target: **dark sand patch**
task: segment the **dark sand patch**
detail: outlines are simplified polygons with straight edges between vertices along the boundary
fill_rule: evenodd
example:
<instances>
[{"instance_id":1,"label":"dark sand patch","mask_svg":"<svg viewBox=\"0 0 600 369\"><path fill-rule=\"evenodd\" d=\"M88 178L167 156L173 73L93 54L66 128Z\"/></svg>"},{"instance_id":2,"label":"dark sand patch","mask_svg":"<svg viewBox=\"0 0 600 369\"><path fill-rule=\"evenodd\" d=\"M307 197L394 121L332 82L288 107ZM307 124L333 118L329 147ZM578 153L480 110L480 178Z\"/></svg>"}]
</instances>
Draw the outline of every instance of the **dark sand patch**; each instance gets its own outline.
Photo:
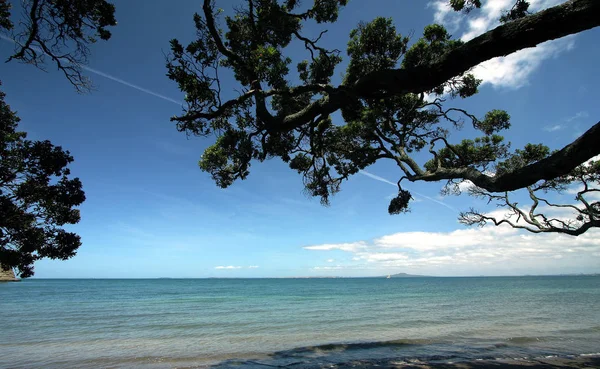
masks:
<instances>
[{"instance_id":1,"label":"dark sand patch","mask_svg":"<svg viewBox=\"0 0 600 369\"><path fill-rule=\"evenodd\" d=\"M589 356L585 357L562 358L558 357L534 359L512 360L483 360L453 363L435 363L407 362L391 360L388 361L366 362L355 361L339 365L332 365L324 366L321 368L342 369L372 369L376 368L405 369L484 369L488 368L493 369L566 369L570 368L585 369L600 369L600 356Z\"/></svg>"}]
</instances>

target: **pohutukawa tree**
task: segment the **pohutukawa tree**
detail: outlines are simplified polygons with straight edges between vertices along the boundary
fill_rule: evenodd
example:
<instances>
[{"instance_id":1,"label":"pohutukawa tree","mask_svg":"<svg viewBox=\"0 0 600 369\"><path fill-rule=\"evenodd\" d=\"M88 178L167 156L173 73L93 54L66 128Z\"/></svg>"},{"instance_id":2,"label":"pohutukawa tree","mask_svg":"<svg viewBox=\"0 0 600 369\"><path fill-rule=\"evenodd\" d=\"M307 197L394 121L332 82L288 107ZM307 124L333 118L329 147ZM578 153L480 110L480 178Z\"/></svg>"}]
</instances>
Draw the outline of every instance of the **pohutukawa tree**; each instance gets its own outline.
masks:
<instances>
[{"instance_id":1,"label":"pohutukawa tree","mask_svg":"<svg viewBox=\"0 0 600 369\"><path fill-rule=\"evenodd\" d=\"M80 218L79 210L74 208L86 200L79 178L69 178L70 171L66 166L74 160L69 152L46 141L32 141L26 139L26 133L17 131L19 119L4 101L4 94L0 91L0 266L4 269L17 268L21 277L33 276L33 263L42 258L67 259L73 256L81 243L79 236L60 227L68 224L76 224Z\"/></svg>"},{"instance_id":2,"label":"pohutukawa tree","mask_svg":"<svg viewBox=\"0 0 600 369\"><path fill-rule=\"evenodd\" d=\"M332 78L342 60L342 52L321 47L321 37L309 38L302 34L306 22L335 23L346 0L315 0L311 8L301 8L299 1L246 0L233 16L221 17L213 2L205 0L201 14L193 15L198 38L185 47L177 40L171 40L171 53L167 61L168 75L186 95L184 114L172 118L180 131L199 136L216 135L216 142L205 151L199 164L222 188L248 176L251 162L278 156L302 175L306 190L326 204L345 179L379 160L391 160L404 173L398 182L398 196L389 204L389 213L396 214L408 211L411 194L401 186L404 181L443 182L446 192L459 191L458 182L472 181L471 194L500 203L517 217L497 219L473 209L460 215L465 224L505 223L534 232L553 232L577 235L600 225L600 203L589 200L590 193L598 190L600 163L591 159L600 153L600 121L562 150L552 151L542 144L530 144L513 152L499 133L510 127L510 116L506 111L492 110L480 118L464 110L448 106L454 97L467 98L477 93L480 82L469 71L482 62L548 41L587 30L600 25L600 0L572 0L534 14L530 12L526 1L520 0L503 15L500 26L467 42L453 39L442 25L427 25L421 38L413 42L398 33L390 19L379 18L360 24L351 32L346 51L349 59L341 85L333 85ZM581 186L574 203L555 204L544 197L547 192L563 190L576 184ZM457 142L451 140L451 132L459 129L464 122L471 124L481 136ZM292 66L292 60L285 55L293 40L306 48L306 59ZM510 200L510 191L527 190L533 205L525 209ZM482 5L478 0L450 0L455 11L468 11ZM577 213L571 218L551 217L551 207L567 208ZM239 84L233 88L224 85L219 77L231 73ZM431 153L428 161L416 160L419 152ZM339 111L344 122L332 121L332 114Z\"/></svg>"}]
</instances>

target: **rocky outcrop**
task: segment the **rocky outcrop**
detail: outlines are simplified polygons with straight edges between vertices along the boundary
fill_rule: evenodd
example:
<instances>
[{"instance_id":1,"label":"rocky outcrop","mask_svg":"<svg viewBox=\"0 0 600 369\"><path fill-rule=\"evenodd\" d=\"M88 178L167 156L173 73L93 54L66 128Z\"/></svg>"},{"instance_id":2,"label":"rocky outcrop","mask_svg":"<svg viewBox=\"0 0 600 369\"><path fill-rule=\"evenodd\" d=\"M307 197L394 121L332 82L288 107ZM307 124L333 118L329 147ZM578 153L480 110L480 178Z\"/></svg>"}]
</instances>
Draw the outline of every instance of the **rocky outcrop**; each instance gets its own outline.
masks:
<instances>
[{"instance_id":1,"label":"rocky outcrop","mask_svg":"<svg viewBox=\"0 0 600 369\"><path fill-rule=\"evenodd\" d=\"M0 267L0 282L11 281L18 281L18 279L16 278L14 273L12 269L6 270Z\"/></svg>"}]
</instances>

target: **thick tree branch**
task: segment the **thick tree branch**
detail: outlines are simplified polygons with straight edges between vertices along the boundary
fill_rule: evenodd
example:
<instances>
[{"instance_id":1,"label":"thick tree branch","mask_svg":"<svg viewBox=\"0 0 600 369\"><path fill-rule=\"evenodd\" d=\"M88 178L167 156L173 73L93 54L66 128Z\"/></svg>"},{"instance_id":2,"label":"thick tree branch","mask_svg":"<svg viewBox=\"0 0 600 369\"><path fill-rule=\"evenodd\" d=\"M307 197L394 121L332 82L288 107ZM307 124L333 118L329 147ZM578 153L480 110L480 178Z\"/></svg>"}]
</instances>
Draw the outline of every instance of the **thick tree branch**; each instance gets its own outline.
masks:
<instances>
[{"instance_id":1,"label":"thick tree branch","mask_svg":"<svg viewBox=\"0 0 600 369\"><path fill-rule=\"evenodd\" d=\"M473 39L443 56L435 63L411 69L403 69L378 71L366 76L357 83L357 89L361 95L381 90L396 94L411 92L417 93L435 88L451 78L461 74L475 66L494 57L505 56L523 49L536 46L541 43L600 26L600 2L593 0L571 0L562 4L497 27Z\"/></svg>"},{"instance_id":2,"label":"thick tree branch","mask_svg":"<svg viewBox=\"0 0 600 369\"><path fill-rule=\"evenodd\" d=\"M33 50L31 46L33 42L38 35L38 31L39 27L38 20L39 0L33 0L29 14L30 21L31 23L28 30L29 34L26 42L22 45L19 44L20 50L16 53L8 58L7 62L16 59L23 59L26 52L32 52L35 56L35 50Z\"/></svg>"},{"instance_id":3,"label":"thick tree branch","mask_svg":"<svg viewBox=\"0 0 600 369\"><path fill-rule=\"evenodd\" d=\"M353 86L341 86L328 96L314 102L297 113L287 116L275 129L282 131L287 131L311 121L319 115L328 115L341 108L349 102L348 96L368 97L385 93L390 96L408 93L419 93L431 90L452 78L465 72L483 62L494 58L508 55L522 49L536 46L541 43L600 26L600 0L572 0L565 3L497 27L473 39L443 56L435 63L407 69L384 70L373 72L363 77Z\"/></svg>"},{"instance_id":4,"label":"thick tree branch","mask_svg":"<svg viewBox=\"0 0 600 369\"><path fill-rule=\"evenodd\" d=\"M511 172L502 175L488 176L473 168L468 167L456 168L443 168L433 172L427 172L407 178L411 181L424 181L428 182L455 179L464 179L472 181L475 185L491 192L501 192L517 190L532 185L541 180L549 180L566 175L587 160L600 154L600 122L598 122L576 140L559 151L544 159Z\"/></svg>"},{"instance_id":5,"label":"thick tree branch","mask_svg":"<svg viewBox=\"0 0 600 369\"><path fill-rule=\"evenodd\" d=\"M214 18L212 10L211 0L204 0L203 6L203 10L205 17L206 21L206 25L218 49L222 54L236 62L240 64L240 66L244 65L243 61L233 51L226 47L221 38L218 30L215 24Z\"/></svg>"}]
</instances>

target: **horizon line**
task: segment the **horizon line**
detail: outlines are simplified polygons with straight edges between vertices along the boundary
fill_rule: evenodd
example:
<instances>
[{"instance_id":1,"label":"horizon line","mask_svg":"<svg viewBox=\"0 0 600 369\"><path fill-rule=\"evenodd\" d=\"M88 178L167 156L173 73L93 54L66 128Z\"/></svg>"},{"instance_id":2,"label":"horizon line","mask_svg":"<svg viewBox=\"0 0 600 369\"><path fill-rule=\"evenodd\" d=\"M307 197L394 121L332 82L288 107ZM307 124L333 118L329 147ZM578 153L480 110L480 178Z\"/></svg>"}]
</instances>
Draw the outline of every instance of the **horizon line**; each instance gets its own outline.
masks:
<instances>
[{"instance_id":1,"label":"horizon line","mask_svg":"<svg viewBox=\"0 0 600 369\"><path fill-rule=\"evenodd\" d=\"M380 275L376 276L301 276L279 277L44 277L28 277L21 280L48 280L52 279L57 280L134 280L174 279L180 280L189 279L353 279L376 278L386 279L387 275ZM409 275L405 277L391 277L394 279L407 279L430 278L488 278L511 277L541 277L564 276L600 276L600 271L588 273L583 272L579 273L565 273L543 274L522 274L500 275L458 275L454 276L450 275Z\"/></svg>"}]
</instances>

